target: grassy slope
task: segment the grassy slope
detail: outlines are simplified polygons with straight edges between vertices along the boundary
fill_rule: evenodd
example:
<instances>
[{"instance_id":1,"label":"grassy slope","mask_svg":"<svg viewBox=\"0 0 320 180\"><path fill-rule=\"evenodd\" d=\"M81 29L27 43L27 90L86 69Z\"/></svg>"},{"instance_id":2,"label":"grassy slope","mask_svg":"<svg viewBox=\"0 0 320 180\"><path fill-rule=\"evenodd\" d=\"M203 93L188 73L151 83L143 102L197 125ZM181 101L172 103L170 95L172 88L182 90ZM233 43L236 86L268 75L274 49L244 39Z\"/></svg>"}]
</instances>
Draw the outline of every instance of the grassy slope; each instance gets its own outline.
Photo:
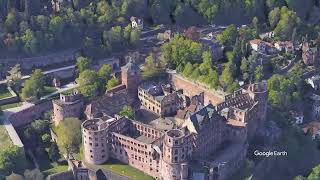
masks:
<instances>
[{"instance_id":1,"label":"grassy slope","mask_svg":"<svg viewBox=\"0 0 320 180\"><path fill-rule=\"evenodd\" d=\"M9 147L7 146L12 145L12 143L8 134L5 128L1 123L0 121L0 147Z\"/></svg>"},{"instance_id":2,"label":"grassy slope","mask_svg":"<svg viewBox=\"0 0 320 180\"><path fill-rule=\"evenodd\" d=\"M0 99L10 97L12 96L10 92L6 89L0 89Z\"/></svg>"},{"instance_id":3,"label":"grassy slope","mask_svg":"<svg viewBox=\"0 0 320 180\"><path fill-rule=\"evenodd\" d=\"M133 180L154 180L154 178L146 174L141 171L126 164L124 164L116 160L109 160L108 162L101 165L88 165L92 168L95 169L99 169L99 168L112 171L113 173L128 177Z\"/></svg>"},{"instance_id":4,"label":"grassy slope","mask_svg":"<svg viewBox=\"0 0 320 180\"><path fill-rule=\"evenodd\" d=\"M0 106L2 110L13 108L20 106L20 102L15 103L2 105Z\"/></svg>"}]
</instances>

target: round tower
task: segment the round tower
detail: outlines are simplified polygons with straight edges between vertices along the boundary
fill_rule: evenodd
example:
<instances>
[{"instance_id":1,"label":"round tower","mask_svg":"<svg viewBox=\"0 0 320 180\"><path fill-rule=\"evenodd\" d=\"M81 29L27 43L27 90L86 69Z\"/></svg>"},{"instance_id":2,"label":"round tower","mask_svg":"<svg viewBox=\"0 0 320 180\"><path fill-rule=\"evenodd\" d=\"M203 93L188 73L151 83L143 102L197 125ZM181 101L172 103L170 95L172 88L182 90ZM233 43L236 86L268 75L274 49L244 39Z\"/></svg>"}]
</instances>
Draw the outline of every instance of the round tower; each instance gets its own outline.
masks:
<instances>
[{"instance_id":1,"label":"round tower","mask_svg":"<svg viewBox=\"0 0 320 180\"><path fill-rule=\"evenodd\" d=\"M267 83L266 81L262 81L262 82L249 85L248 89L250 93L249 93L254 100L258 102L258 113L260 116L262 121L264 121L266 118L267 104L268 98Z\"/></svg>"},{"instance_id":2,"label":"round tower","mask_svg":"<svg viewBox=\"0 0 320 180\"><path fill-rule=\"evenodd\" d=\"M129 62L122 68L121 73L122 84L126 85L127 91L133 93L137 93L137 90L141 80L140 73L140 69L138 65L134 62L130 56Z\"/></svg>"},{"instance_id":3,"label":"round tower","mask_svg":"<svg viewBox=\"0 0 320 180\"><path fill-rule=\"evenodd\" d=\"M84 149L84 157L85 161L91 164L101 164L107 161L109 157L107 139L107 123L100 119L90 119L92 120L87 120L82 123L82 136Z\"/></svg>"},{"instance_id":4,"label":"round tower","mask_svg":"<svg viewBox=\"0 0 320 180\"><path fill-rule=\"evenodd\" d=\"M181 130L175 129L167 131L164 137L163 148L161 160L161 179L164 180L186 180L188 177L187 153L187 148L186 144L187 144L184 134Z\"/></svg>"}]
</instances>

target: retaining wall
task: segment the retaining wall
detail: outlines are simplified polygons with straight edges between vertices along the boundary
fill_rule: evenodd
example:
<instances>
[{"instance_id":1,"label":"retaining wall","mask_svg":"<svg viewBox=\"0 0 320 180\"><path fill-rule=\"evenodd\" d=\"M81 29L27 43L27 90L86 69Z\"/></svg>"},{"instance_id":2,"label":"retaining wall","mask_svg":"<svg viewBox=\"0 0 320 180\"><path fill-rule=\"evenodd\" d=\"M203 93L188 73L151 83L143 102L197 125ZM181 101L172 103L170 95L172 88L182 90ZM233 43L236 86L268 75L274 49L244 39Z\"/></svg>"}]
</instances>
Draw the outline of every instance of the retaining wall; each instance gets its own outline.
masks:
<instances>
[{"instance_id":1,"label":"retaining wall","mask_svg":"<svg viewBox=\"0 0 320 180\"><path fill-rule=\"evenodd\" d=\"M42 102L41 102L32 106L22 110L13 114L9 117L9 121L11 122L14 127L20 127L26 125L30 123L34 120L38 119L42 117L44 113L52 109L52 104L51 100L47 100Z\"/></svg>"},{"instance_id":2,"label":"retaining wall","mask_svg":"<svg viewBox=\"0 0 320 180\"><path fill-rule=\"evenodd\" d=\"M11 103L15 103L19 101L19 99L16 93L9 87L8 88L8 89L11 95L12 96L0 99L0 105L11 104Z\"/></svg>"}]
</instances>

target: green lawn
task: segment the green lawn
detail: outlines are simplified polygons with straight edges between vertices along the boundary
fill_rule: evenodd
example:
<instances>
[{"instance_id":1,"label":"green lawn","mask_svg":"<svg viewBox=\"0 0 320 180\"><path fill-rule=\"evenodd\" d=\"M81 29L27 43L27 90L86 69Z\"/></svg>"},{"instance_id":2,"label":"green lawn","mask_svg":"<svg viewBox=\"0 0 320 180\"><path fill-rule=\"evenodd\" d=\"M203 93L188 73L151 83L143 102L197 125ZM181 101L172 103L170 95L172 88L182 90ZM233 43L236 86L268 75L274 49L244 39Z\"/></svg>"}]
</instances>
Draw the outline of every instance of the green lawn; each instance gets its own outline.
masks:
<instances>
[{"instance_id":1,"label":"green lawn","mask_svg":"<svg viewBox=\"0 0 320 180\"><path fill-rule=\"evenodd\" d=\"M46 176L57 173L63 172L68 170L68 165L56 165L51 168L44 171L43 172L45 176Z\"/></svg>"},{"instance_id":2,"label":"green lawn","mask_svg":"<svg viewBox=\"0 0 320 180\"><path fill-rule=\"evenodd\" d=\"M7 97L11 97L12 96L10 92L5 88L1 88L0 91L0 99L7 98Z\"/></svg>"},{"instance_id":3,"label":"green lawn","mask_svg":"<svg viewBox=\"0 0 320 180\"><path fill-rule=\"evenodd\" d=\"M133 180L154 180L154 178L146 174L141 171L126 164L124 164L116 160L110 160L106 163L101 165L96 166L103 169L109 170L117 174L128 177Z\"/></svg>"},{"instance_id":4,"label":"green lawn","mask_svg":"<svg viewBox=\"0 0 320 180\"><path fill-rule=\"evenodd\" d=\"M4 110L7 109L13 108L17 107L21 105L20 102L15 103L2 105L0 105L0 109Z\"/></svg>"},{"instance_id":5,"label":"green lawn","mask_svg":"<svg viewBox=\"0 0 320 180\"><path fill-rule=\"evenodd\" d=\"M54 87L46 86L44 86L44 93L43 91L42 96L45 95L51 94L52 93L58 90Z\"/></svg>"},{"instance_id":6,"label":"green lawn","mask_svg":"<svg viewBox=\"0 0 320 180\"><path fill-rule=\"evenodd\" d=\"M11 145L12 145L11 139L10 138L5 128L1 123L0 126L0 147L7 147Z\"/></svg>"}]
</instances>

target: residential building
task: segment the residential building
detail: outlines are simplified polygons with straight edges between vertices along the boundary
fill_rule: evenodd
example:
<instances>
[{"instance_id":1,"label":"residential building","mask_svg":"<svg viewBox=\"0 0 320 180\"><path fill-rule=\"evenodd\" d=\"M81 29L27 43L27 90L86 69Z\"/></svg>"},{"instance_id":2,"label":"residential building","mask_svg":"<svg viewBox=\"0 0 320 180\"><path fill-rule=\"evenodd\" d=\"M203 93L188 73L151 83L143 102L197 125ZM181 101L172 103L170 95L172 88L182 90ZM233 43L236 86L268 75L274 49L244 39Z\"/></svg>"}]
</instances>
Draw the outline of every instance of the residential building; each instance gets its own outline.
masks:
<instances>
[{"instance_id":1,"label":"residential building","mask_svg":"<svg viewBox=\"0 0 320 180\"><path fill-rule=\"evenodd\" d=\"M295 123L299 125L302 124L303 124L304 120L304 117L303 112L295 111L296 110L291 110L290 112L291 116L295 121Z\"/></svg>"},{"instance_id":2,"label":"residential building","mask_svg":"<svg viewBox=\"0 0 320 180\"><path fill-rule=\"evenodd\" d=\"M316 121L314 121L309 123L303 128L303 132L308 135L310 132L310 134L312 138L312 140L314 140L320 137L320 122Z\"/></svg>"},{"instance_id":3,"label":"residential building","mask_svg":"<svg viewBox=\"0 0 320 180\"><path fill-rule=\"evenodd\" d=\"M130 19L131 23L131 27L133 28L137 28L141 30L143 29L143 20L141 18L135 17L131 17Z\"/></svg>"},{"instance_id":4,"label":"residential building","mask_svg":"<svg viewBox=\"0 0 320 180\"><path fill-rule=\"evenodd\" d=\"M271 54L275 53L275 48L271 43L264 41L260 39L254 39L249 42L250 45L253 50L259 53L267 54Z\"/></svg>"},{"instance_id":5,"label":"residential building","mask_svg":"<svg viewBox=\"0 0 320 180\"><path fill-rule=\"evenodd\" d=\"M275 48L279 51L292 54L293 52L294 54L294 46L292 42L290 41L278 41L274 43Z\"/></svg>"},{"instance_id":6,"label":"residential building","mask_svg":"<svg viewBox=\"0 0 320 180\"><path fill-rule=\"evenodd\" d=\"M316 91L320 89L320 76L318 75L314 76L311 76L313 77L309 78L306 80L309 85L315 90L316 90Z\"/></svg>"},{"instance_id":7,"label":"residential building","mask_svg":"<svg viewBox=\"0 0 320 180\"><path fill-rule=\"evenodd\" d=\"M312 94L310 98L312 101L312 117L315 119L320 119L320 96L316 94Z\"/></svg>"},{"instance_id":8,"label":"residential building","mask_svg":"<svg viewBox=\"0 0 320 180\"><path fill-rule=\"evenodd\" d=\"M307 66L315 65L317 65L316 66L320 64L320 52L319 47L310 47L309 42L307 42L304 38L302 45L302 57L304 64L309 65Z\"/></svg>"},{"instance_id":9,"label":"residential building","mask_svg":"<svg viewBox=\"0 0 320 180\"><path fill-rule=\"evenodd\" d=\"M177 92L174 91L170 85L171 84L164 84L158 85L160 84L154 84L149 82L145 82L139 86L138 93L138 97L140 101L142 106L143 106L149 110L163 117L164 116L173 115L176 113L178 106L178 97Z\"/></svg>"}]
</instances>

